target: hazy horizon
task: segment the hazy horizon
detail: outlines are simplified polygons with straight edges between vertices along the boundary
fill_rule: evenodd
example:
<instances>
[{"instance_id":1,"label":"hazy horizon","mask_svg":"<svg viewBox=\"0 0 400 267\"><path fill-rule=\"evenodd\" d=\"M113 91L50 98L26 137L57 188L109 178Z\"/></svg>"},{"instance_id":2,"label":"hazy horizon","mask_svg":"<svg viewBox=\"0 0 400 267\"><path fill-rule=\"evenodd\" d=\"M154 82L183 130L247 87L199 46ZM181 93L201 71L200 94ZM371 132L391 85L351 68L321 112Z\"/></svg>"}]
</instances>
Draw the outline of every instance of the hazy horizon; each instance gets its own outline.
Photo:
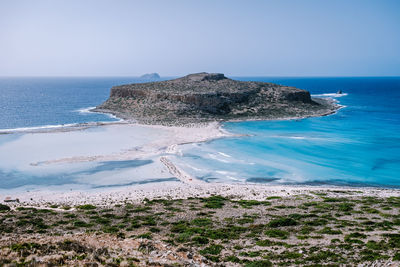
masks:
<instances>
[{"instance_id":1,"label":"hazy horizon","mask_svg":"<svg viewBox=\"0 0 400 267\"><path fill-rule=\"evenodd\" d=\"M344 75L339 76L335 75L330 76L322 75L318 76L314 75L295 76L273 75L228 75L223 73L226 77L231 78L290 78L349 78L400 78L400 75L382 75L378 76L374 75L361 75L357 76L351 75L346 76ZM0 76L0 78L140 78L142 75L150 73L142 73L144 74L132 75L115 75L111 76L107 75L64 75L46 76L38 75L34 76L24 75L16 75ZM180 75L160 75L161 78L177 78L185 76L191 74L199 73L198 71L193 73L188 73Z\"/></svg>"},{"instance_id":2,"label":"hazy horizon","mask_svg":"<svg viewBox=\"0 0 400 267\"><path fill-rule=\"evenodd\" d=\"M91 0L85 1L49 1L45 0L31 1L24 0L10 1L0 1L0 77L136 77L146 73L158 72L162 77L176 77L199 72L218 72L232 77L400 77L400 15L400 1L324 1L308 0L299 2L295 1L212 1L208 0L200 2L190 1L124 1Z\"/></svg>"}]
</instances>

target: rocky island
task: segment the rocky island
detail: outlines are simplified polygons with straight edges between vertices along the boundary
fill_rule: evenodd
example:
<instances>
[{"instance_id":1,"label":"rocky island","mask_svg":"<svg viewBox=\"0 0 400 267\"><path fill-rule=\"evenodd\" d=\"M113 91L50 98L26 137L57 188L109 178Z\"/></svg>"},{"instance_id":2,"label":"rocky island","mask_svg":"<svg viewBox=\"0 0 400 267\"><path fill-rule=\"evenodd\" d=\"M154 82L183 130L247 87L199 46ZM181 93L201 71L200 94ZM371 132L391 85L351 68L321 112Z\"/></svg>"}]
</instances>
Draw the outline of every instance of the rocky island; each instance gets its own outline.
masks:
<instances>
[{"instance_id":1,"label":"rocky island","mask_svg":"<svg viewBox=\"0 0 400 267\"><path fill-rule=\"evenodd\" d=\"M123 85L112 87L109 99L92 111L111 113L125 119L132 119L144 124L181 125L214 121L231 120L283 119L288 118L297 118L326 115L335 112L338 106L331 102L324 99L315 99L311 97L309 92L298 88L263 82L241 81L230 79L219 73L204 73L190 74L181 78L165 81Z\"/></svg>"},{"instance_id":2,"label":"rocky island","mask_svg":"<svg viewBox=\"0 0 400 267\"><path fill-rule=\"evenodd\" d=\"M156 81L161 79L161 78L158 73L147 73L149 74L145 74L139 77L139 80L144 81Z\"/></svg>"}]
</instances>

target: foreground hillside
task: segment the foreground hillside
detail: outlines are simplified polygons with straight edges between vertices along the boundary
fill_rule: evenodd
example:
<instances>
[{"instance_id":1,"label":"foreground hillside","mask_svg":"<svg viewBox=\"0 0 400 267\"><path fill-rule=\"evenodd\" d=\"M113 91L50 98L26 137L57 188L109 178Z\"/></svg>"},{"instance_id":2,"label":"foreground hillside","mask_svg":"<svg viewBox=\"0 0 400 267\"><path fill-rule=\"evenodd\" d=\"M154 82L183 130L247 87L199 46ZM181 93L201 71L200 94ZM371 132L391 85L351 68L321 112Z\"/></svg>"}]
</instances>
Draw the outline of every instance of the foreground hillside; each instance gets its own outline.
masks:
<instances>
[{"instance_id":1,"label":"foreground hillside","mask_svg":"<svg viewBox=\"0 0 400 267\"><path fill-rule=\"evenodd\" d=\"M107 207L95 206L90 204L74 207L50 205L46 208L36 208L20 205L10 210L9 206L1 205L0 265L9 266L23 265L34 266L38 264L88 266L251 266L294 265L307 266L325 265L334 266L359 264L381 266L398 266L400 258L400 197L363 197L361 191L342 191L340 197L332 197L322 192L284 197L268 197L264 201L248 200L239 200L218 196L172 200L161 199L155 200L146 200L140 204L127 203Z\"/></svg>"},{"instance_id":2,"label":"foreground hillside","mask_svg":"<svg viewBox=\"0 0 400 267\"><path fill-rule=\"evenodd\" d=\"M142 83L117 86L112 88L109 99L93 111L112 113L126 119L135 119L141 123L170 125L226 120L265 119L273 119L294 118L325 115L334 112L338 107L332 103L321 99L312 99L309 92L297 88L262 82L248 82L229 79L222 74L199 73L172 80L158 82Z\"/></svg>"}]
</instances>

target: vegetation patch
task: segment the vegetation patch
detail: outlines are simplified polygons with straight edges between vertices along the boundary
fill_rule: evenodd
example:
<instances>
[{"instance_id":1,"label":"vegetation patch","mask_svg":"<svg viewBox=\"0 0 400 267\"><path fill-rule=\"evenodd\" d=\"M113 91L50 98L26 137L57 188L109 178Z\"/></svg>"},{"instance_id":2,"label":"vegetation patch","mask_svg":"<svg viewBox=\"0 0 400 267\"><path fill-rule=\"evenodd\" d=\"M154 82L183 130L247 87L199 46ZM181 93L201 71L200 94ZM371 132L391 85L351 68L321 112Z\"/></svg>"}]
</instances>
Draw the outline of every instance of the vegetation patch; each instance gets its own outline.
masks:
<instances>
[{"instance_id":1,"label":"vegetation patch","mask_svg":"<svg viewBox=\"0 0 400 267\"><path fill-rule=\"evenodd\" d=\"M208 198L202 199L202 202L205 202L204 207L208 208L217 209L222 208L225 204L225 202L227 199L221 196L213 196Z\"/></svg>"},{"instance_id":2,"label":"vegetation patch","mask_svg":"<svg viewBox=\"0 0 400 267\"><path fill-rule=\"evenodd\" d=\"M289 232L283 230L277 229L270 229L266 231L265 230L265 235L275 238L284 239L288 238L289 234Z\"/></svg>"},{"instance_id":3,"label":"vegetation patch","mask_svg":"<svg viewBox=\"0 0 400 267\"><path fill-rule=\"evenodd\" d=\"M213 244L209 246L200 251L200 254L205 255L209 254L212 255L219 255L221 252L223 248L223 246L219 245L217 245Z\"/></svg>"},{"instance_id":4,"label":"vegetation patch","mask_svg":"<svg viewBox=\"0 0 400 267\"><path fill-rule=\"evenodd\" d=\"M96 209L96 206L89 204L85 204L87 205L81 205L77 207L78 209L85 210L92 210Z\"/></svg>"},{"instance_id":5,"label":"vegetation patch","mask_svg":"<svg viewBox=\"0 0 400 267\"><path fill-rule=\"evenodd\" d=\"M377 262L383 265L400 265L400 197L382 198L364 197L360 194L336 193L346 195L342 197L331 196L330 193L268 198L268 201L236 200L220 196L174 200L147 200L137 204L128 203L102 208L89 204L78 206L74 209L62 210L54 210L55 204L40 208L26 207L21 204L15 210L0 206L0 232L3 237L0 249L0 265L23 266L31 264L24 261L30 256L48 259L44 264L55 266L59 265L72 266L151 266L167 265L159 262L149 262L149 255L162 255L168 266L187 266L194 263L198 265L225 266L368 266ZM120 249L128 244L137 244L131 248L129 253ZM97 242L105 247L91 247L91 242ZM130 254L134 249L135 257Z\"/></svg>"},{"instance_id":6,"label":"vegetation patch","mask_svg":"<svg viewBox=\"0 0 400 267\"><path fill-rule=\"evenodd\" d=\"M281 227L290 226L294 226L298 224L297 221L291 218L287 217L280 217L282 218L275 219L270 221L268 224L269 227L274 227L272 228Z\"/></svg>"},{"instance_id":7,"label":"vegetation patch","mask_svg":"<svg viewBox=\"0 0 400 267\"><path fill-rule=\"evenodd\" d=\"M4 212L9 211L12 209L8 206L3 204L0 204L0 212Z\"/></svg>"}]
</instances>

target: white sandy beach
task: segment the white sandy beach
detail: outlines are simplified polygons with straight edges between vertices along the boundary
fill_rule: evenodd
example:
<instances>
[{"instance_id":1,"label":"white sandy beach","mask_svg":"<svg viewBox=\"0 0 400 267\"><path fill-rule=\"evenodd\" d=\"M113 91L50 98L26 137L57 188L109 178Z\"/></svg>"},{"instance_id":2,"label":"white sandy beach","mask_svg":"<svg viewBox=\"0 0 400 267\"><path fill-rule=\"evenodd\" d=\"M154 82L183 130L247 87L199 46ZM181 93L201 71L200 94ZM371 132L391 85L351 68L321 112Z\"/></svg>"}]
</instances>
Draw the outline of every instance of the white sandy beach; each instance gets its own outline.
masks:
<instances>
[{"instance_id":1,"label":"white sandy beach","mask_svg":"<svg viewBox=\"0 0 400 267\"><path fill-rule=\"evenodd\" d=\"M358 194L378 196L400 196L400 191L392 189L336 187L248 184L235 184L209 183L199 180L182 170L168 155L179 154L179 145L188 143L201 142L232 135L222 130L218 123L188 127L174 127L154 126L120 123L99 126L47 131L29 132L3 143L0 148L0 168L4 171L17 171L22 174L47 175L51 174L54 176L75 173L74 179L70 184L25 186L11 189L0 190L0 201L6 198L17 199L26 205L46 205L50 203L59 203L72 206L84 203L94 203L98 205L108 205L127 201L134 202L141 201L145 198L175 198L204 197L212 195L221 195L241 199L249 199L262 200L269 196L280 196L306 194L318 191L323 191L332 194ZM132 168L104 170L92 173L85 171L103 162L112 161L130 161L131 160L149 160L149 164ZM175 181L159 182L159 178L175 178ZM109 186L126 184L126 186ZM129 184L133 181L138 181L134 184ZM95 189L91 187L100 187Z\"/></svg>"},{"instance_id":2,"label":"white sandy beach","mask_svg":"<svg viewBox=\"0 0 400 267\"><path fill-rule=\"evenodd\" d=\"M138 203L146 199L186 199L192 197L208 197L214 195L219 195L238 200L242 199L262 201L271 196L279 196L283 197L287 196L306 195L322 193L330 197L368 196L383 197L400 196L400 190L396 189L373 188L369 187L360 188L350 187L328 186L307 186L285 185L242 184L207 183L197 184L191 184L178 181L174 182L161 182L111 188L83 190L75 190L67 191L49 187L42 189L22 192L4 191L0 192L0 199L2 200L9 196L13 199L19 198L20 203L9 203L15 206L22 205L48 207L52 204L63 205L72 207L83 204L93 204L101 206L107 206L129 202L130 203Z\"/></svg>"}]
</instances>

